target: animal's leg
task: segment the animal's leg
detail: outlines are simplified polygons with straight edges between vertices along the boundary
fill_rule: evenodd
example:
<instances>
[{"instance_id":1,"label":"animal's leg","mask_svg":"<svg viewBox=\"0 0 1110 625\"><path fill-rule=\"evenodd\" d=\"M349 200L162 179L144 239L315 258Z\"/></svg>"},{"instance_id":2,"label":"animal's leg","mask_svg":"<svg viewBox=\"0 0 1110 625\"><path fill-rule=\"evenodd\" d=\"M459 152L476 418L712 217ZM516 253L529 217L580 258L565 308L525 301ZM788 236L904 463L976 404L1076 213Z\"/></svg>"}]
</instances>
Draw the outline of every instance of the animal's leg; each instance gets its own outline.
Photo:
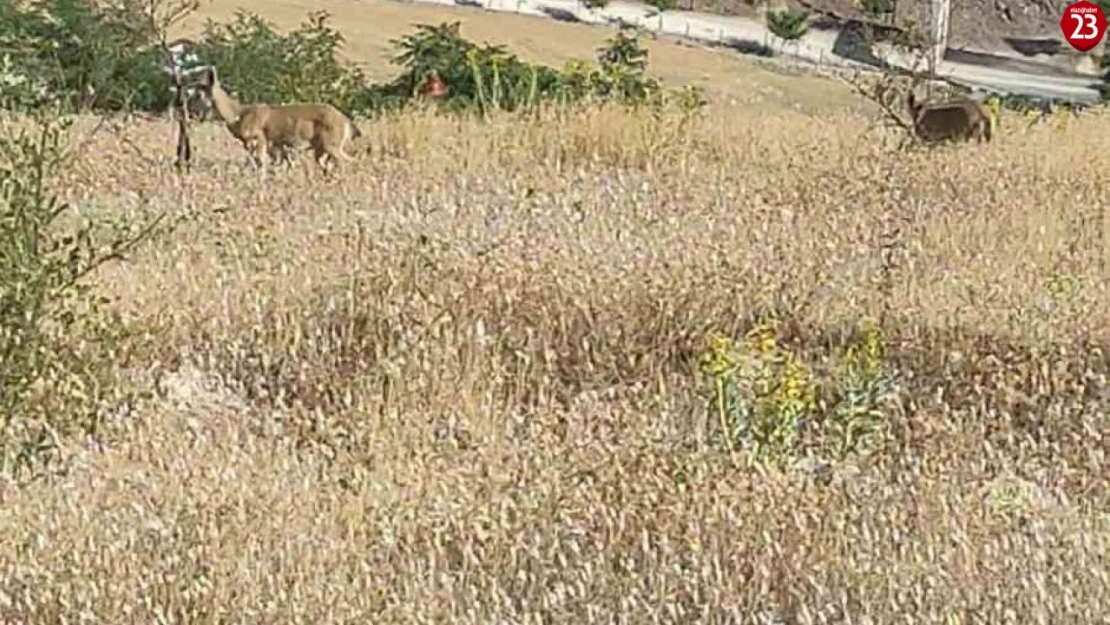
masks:
<instances>
[{"instance_id":1,"label":"animal's leg","mask_svg":"<svg viewBox=\"0 0 1110 625\"><path fill-rule=\"evenodd\" d=\"M336 144L326 144L320 146L320 150L328 159L331 163L331 169L334 170L344 168L346 163L350 163L355 160L345 152L342 147L342 143Z\"/></svg>"},{"instance_id":2,"label":"animal's leg","mask_svg":"<svg viewBox=\"0 0 1110 625\"><path fill-rule=\"evenodd\" d=\"M289 156L284 146L280 145L271 145L269 152L270 161L281 167L288 168L291 161Z\"/></svg>"},{"instance_id":3,"label":"animal's leg","mask_svg":"<svg viewBox=\"0 0 1110 625\"><path fill-rule=\"evenodd\" d=\"M971 137L968 138L974 137L977 143L983 143L983 126L981 120L970 125L970 133Z\"/></svg>"},{"instance_id":4,"label":"animal's leg","mask_svg":"<svg viewBox=\"0 0 1110 625\"><path fill-rule=\"evenodd\" d=\"M329 152L337 161L341 161L349 163L354 161L353 157L346 153L342 146L333 146L335 147L329 148Z\"/></svg>"},{"instance_id":5,"label":"animal's leg","mask_svg":"<svg viewBox=\"0 0 1110 625\"><path fill-rule=\"evenodd\" d=\"M329 142L318 136L312 142L312 146L316 160L324 168L326 173L330 173L339 168L342 162L351 162L353 159L343 152L340 145ZM325 165L325 161L330 161L330 167Z\"/></svg>"},{"instance_id":6,"label":"animal's leg","mask_svg":"<svg viewBox=\"0 0 1110 625\"><path fill-rule=\"evenodd\" d=\"M262 137L252 137L245 141L249 153L251 154L252 158L261 170L263 177L265 177L268 171L268 156L270 152L268 142Z\"/></svg>"},{"instance_id":7,"label":"animal's leg","mask_svg":"<svg viewBox=\"0 0 1110 625\"><path fill-rule=\"evenodd\" d=\"M291 168L294 166L294 153L293 146L286 144L275 145L275 154L281 155L280 156L281 163Z\"/></svg>"},{"instance_id":8,"label":"animal's leg","mask_svg":"<svg viewBox=\"0 0 1110 625\"><path fill-rule=\"evenodd\" d=\"M325 175L330 175L334 167L334 160L327 147L322 142L316 141L313 144L313 149L314 159L321 168Z\"/></svg>"}]
</instances>

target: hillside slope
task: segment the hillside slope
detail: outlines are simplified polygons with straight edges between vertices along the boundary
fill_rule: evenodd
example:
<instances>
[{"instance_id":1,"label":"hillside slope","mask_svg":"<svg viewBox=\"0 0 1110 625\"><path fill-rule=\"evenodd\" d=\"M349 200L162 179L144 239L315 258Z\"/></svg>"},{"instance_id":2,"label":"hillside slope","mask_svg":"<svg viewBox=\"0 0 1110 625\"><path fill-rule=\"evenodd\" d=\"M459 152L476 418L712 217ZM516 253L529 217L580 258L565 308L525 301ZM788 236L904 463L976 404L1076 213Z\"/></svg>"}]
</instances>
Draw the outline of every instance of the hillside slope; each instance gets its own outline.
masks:
<instances>
[{"instance_id":1,"label":"hillside slope","mask_svg":"<svg viewBox=\"0 0 1110 625\"><path fill-rule=\"evenodd\" d=\"M1059 24L1064 7L1071 4L1071 0L958 0L953 2L950 18L949 46L953 48L966 48L988 51L1013 51L1012 47L1005 42L1006 38L1052 38L1062 40ZM684 9L730 15L752 15L755 11L746 0L680 0L679 6ZM862 17L857 0L807 0L806 5L844 17ZM910 19L925 23L927 0L896 0L897 20ZM1061 54L1073 52L1065 43L1060 50Z\"/></svg>"},{"instance_id":2,"label":"hillside slope","mask_svg":"<svg viewBox=\"0 0 1110 625\"><path fill-rule=\"evenodd\" d=\"M375 80L392 79L400 70L389 61L396 52L390 41L412 31L416 24L460 21L462 36L472 41L502 44L525 60L559 66L572 59L593 60L596 49L615 33L611 27L568 23L524 15L480 11L469 8L375 0L241 0L205 4L175 31L174 36L197 36L206 20L226 22L241 10L261 15L281 30L295 28L313 11L326 10L345 39L343 55L358 64ZM824 113L857 110L868 106L843 84L817 76L794 72L741 55L723 53L662 36L643 38L642 42L649 53L649 74L674 87L689 84L703 87L715 103L753 107L760 109L786 107L803 112Z\"/></svg>"}]
</instances>

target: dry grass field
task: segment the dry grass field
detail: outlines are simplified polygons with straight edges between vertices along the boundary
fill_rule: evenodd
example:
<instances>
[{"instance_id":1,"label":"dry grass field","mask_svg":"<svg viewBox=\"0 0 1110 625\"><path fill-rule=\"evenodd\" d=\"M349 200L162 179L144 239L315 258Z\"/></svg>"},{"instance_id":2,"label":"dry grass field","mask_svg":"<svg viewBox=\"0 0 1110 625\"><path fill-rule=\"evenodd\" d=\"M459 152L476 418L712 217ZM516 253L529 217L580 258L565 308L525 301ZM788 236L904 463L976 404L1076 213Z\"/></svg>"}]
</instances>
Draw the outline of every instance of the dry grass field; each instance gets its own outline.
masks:
<instances>
[{"instance_id":1,"label":"dry grass field","mask_svg":"<svg viewBox=\"0 0 1110 625\"><path fill-rule=\"evenodd\" d=\"M96 285L148 334L145 346L120 367L158 392L105 425L100 440L67 442L63 472L0 490L0 614L5 623L551 623L555 622L858 623L1098 623L1110 615L1107 459L1105 185L1107 120L1096 112L1061 129L1007 121L997 144L895 155L868 138L865 119L848 115L821 120L788 111L759 115L726 107L707 119L656 119L613 110L477 122L415 113L366 126L369 151L344 176L327 182L306 166L262 180L244 173L241 150L218 125L199 129L197 170L177 179L166 154L171 126L146 122L93 138L88 154L59 187L84 210L140 216L165 211L186 218L176 231L96 277ZM882 319L889 363L903 374L903 389L870 446L820 471L793 463L751 469L715 445L696 359L714 329L739 336L767 310L783 319L782 340L817 370L827 367L862 318Z\"/></svg>"},{"instance_id":2,"label":"dry grass field","mask_svg":"<svg viewBox=\"0 0 1110 625\"><path fill-rule=\"evenodd\" d=\"M65 439L51 472L0 482L0 622L13 624L398 623L1108 623L1110 612L1110 491L1108 481L1108 185L1110 122L1103 112L1031 127L1007 115L994 143L895 152L830 82L810 96L824 113L758 105L749 90L721 96L700 117L595 109L479 121L418 111L366 123L358 161L330 180L306 162L263 179L244 169L244 152L222 126L198 125L194 171L181 177L172 170L172 124L139 120L91 136L55 188L83 214L141 219L164 212L179 224L89 282L138 332L117 369L143 399L106 416L97 438ZM776 461L753 466L724 447L698 360L717 333L739 339L769 313L780 319L778 341L826 385L865 320L881 324L884 367L899 375L900 387L857 452L817 461L830 435L816 422ZM782 84L784 102L809 82L748 69L754 85ZM652 68L704 51L674 48L670 57L652 44ZM96 120L82 118L73 140L88 134ZM481 40L476 20L464 22L463 34ZM404 21L439 21L414 8ZM829 414L822 392L809 415Z\"/></svg>"}]
</instances>

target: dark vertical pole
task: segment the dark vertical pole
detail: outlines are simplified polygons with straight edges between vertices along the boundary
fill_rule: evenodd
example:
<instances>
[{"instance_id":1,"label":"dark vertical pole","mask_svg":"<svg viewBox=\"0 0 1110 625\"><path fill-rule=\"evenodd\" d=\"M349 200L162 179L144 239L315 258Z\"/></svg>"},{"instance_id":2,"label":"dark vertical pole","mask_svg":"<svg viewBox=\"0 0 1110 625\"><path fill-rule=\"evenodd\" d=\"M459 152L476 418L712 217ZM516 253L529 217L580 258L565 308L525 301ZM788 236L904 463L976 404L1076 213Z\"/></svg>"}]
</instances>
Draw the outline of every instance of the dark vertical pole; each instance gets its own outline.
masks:
<instances>
[{"instance_id":1,"label":"dark vertical pole","mask_svg":"<svg viewBox=\"0 0 1110 625\"><path fill-rule=\"evenodd\" d=\"M188 129L189 116L187 96L182 84L179 68L174 66L173 77L175 89L175 109L178 125L178 136L175 166L180 170L190 170L192 150Z\"/></svg>"}]
</instances>

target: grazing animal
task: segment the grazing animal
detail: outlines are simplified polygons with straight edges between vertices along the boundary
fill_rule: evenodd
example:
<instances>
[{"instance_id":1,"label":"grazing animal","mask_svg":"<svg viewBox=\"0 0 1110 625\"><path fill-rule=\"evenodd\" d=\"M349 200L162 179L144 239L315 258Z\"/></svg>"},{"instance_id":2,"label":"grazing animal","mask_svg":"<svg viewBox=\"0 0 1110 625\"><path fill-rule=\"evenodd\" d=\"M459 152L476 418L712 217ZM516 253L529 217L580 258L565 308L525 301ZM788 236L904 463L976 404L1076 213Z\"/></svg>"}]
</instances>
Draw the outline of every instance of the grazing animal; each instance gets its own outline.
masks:
<instances>
[{"instance_id":1,"label":"grazing animal","mask_svg":"<svg viewBox=\"0 0 1110 625\"><path fill-rule=\"evenodd\" d=\"M329 168L325 159L334 167L354 159L344 152L344 146L350 140L364 135L352 120L333 106L325 103L303 103L280 105L255 104L242 105L221 87L215 67L209 67L203 85L204 92L231 133L242 143L254 165L264 164L266 155L272 158L280 156L285 163L291 161L290 150L308 145L312 148L317 162L327 172Z\"/></svg>"},{"instance_id":2,"label":"grazing animal","mask_svg":"<svg viewBox=\"0 0 1110 625\"><path fill-rule=\"evenodd\" d=\"M927 105L917 101L911 89L907 97L907 104L912 121L914 133L921 139L928 142L935 142L949 140L961 140L968 141L974 137L978 142L991 141L995 122L993 114L985 104L969 99L953 102Z\"/></svg>"}]
</instances>

